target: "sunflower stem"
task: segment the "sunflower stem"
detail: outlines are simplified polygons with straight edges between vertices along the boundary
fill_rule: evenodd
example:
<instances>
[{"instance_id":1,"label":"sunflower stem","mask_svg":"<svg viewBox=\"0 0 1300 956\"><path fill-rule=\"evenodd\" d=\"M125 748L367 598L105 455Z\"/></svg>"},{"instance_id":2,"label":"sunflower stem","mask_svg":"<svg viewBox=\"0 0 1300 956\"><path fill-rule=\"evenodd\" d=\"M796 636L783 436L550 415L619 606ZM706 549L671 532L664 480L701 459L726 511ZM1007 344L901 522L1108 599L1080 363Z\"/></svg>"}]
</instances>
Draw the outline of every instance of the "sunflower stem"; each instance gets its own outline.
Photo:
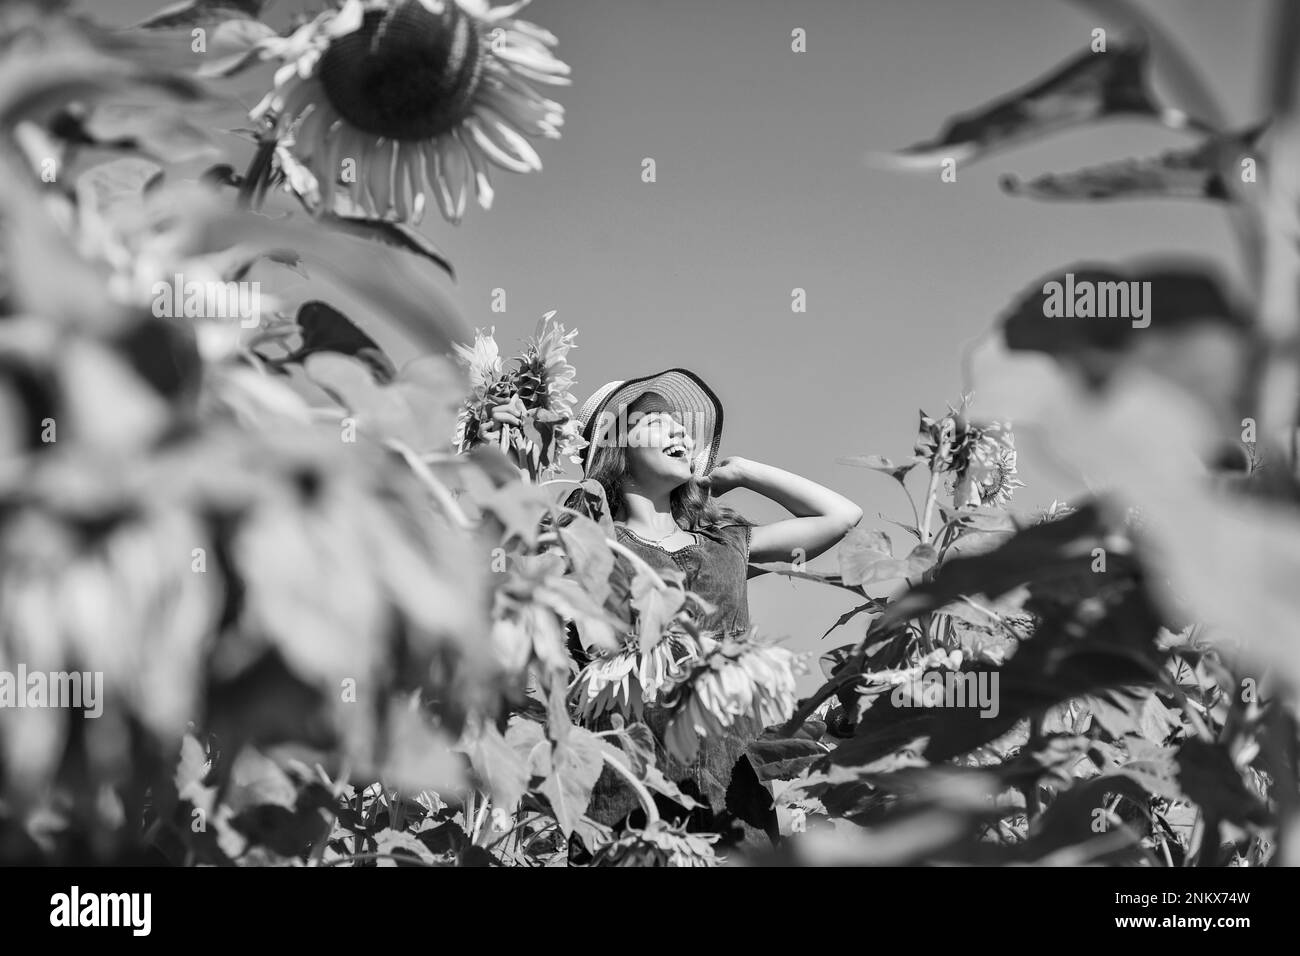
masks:
<instances>
[{"instance_id":1,"label":"sunflower stem","mask_svg":"<svg viewBox=\"0 0 1300 956\"><path fill-rule=\"evenodd\" d=\"M471 529L474 524L455 501L450 492L436 476L426 463L405 443L391 439L388 444L402 455L410 468L429 490L448 517L461 529Z\"/></svg>"},{"instance_id":2,"label":"sunflower stem","mask_svg":"<svg viewBox=\"0 0 1300 956\"><path fill-rule=\"evenodd\" d=\"M921 519L916 504L911 492L909 492L905 484L900 479L899 484L907 500L913 514L915 527L917 528L919 538Z\"/></svg>"},{"instance_id":3,"label":"sunflower stem","mask_svg":"<svg viewBox=\"0 0 1300 956\"><path fill-rule=\"evenodd\" d=\"M952 443L952 424L946 418L944 429L930 465L931 472L926 494L922 523L919 529L921 536L921 543L928 544L932 539L931 526L943 469L939 467L947 457Z\"/></svg>"},{"instance_id":4,"label":"sunflower stem","mask_svg":"<svg viewBox=\"0 0 1300 956\"><path fill-rule=\"evenodd\" d=\"M480 835L491 804L490 798L486 794L483 801L477 813L474 821L473 830L470 837L472 843L477 843Z\"/></svg>"},{"instance_id":5,"label":"sunflower stem","mask_svg":"<svg viewBox=\"0 0 1300 956\"><path fill-rule=\"evenodd\" d=\"M515 822L510 829L500 835L485 847L489 851L493 849L499 844L517 834L524 827L530 823L535 822L544 815L540 813L535 813L523 817Z\"/></svg>"},{"instance_id":6,"label":"sunflower stem","mask_svg":"<svg viewBox=\"0 0 1300 956\"><path fill-rule=\"evenodd\" d=\"M1292 344L1298 335L1296 283L1300 265L1293 240L1297 223L1295 203L1300 193L1300 174L1294 169L1300 152L1300 24L1300 9L1279 0L1273 4L1266 83L1266 106L1272 119L1268 193L1259 200L1264 228L1262 268L1257 283L1257 331L1265 356L1257 387L1256 404L1263 431L1278 448L1293 449L1296 420L1296 395L1300 374ZM1295 475L1295 460L1292 452L1291 473Z\"/></svg>"}]
</instances>

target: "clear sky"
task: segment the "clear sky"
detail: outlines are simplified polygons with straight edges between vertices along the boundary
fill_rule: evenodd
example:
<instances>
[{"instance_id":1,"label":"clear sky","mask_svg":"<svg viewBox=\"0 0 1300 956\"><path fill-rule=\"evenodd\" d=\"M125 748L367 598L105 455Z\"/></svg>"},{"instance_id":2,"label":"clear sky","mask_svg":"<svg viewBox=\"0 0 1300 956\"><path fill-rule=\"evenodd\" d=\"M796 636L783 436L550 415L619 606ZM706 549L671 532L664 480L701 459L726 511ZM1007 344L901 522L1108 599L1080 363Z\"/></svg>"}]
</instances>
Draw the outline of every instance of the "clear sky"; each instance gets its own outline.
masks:
<instances>
[{"instance_id":1,"label":"clear sky","mask_svg":"<svg viewBox=\"0 0 1300 956\"><path fill-rule=\"evenodd\" d=\"M1028 175L1152 153L1188 142L1179 134L1135 121L1119 121L1058 136L959 170L957 182L875 168L866 155L931 137L948 117L1031 80L1087 46L1095 21L1069 3L1032 0L536 0L524 15L559 35L558 55L573 66L574 85L555 94L567 109L563 140L539 145L545 170L528 176L498 175L495 208L471 212L459 228L428 218L423 228L450 255L460 274L451 294L470 325L492 326L507 353L549 309L578 329L579 400L604 381L685 365L709 380L727 407L722 454L742 455L798 471L861 502L868 526L891 529L876 513L900 519L910 514L896 487L884 476L834 463L837 456L870 453L908 457L920 407L934 414L961 394L959 354L1032 279L1077 259L1115 259L1155 252L1206 254L1235 269L1230 234L1220 211L1193 203L1050 205L1003 195L996 185L1002 171ZM1264 6L1259 0L1153 0L1147 4L1203 66L1234 122L1255 120ZM828 589L769 576L751 583L751 609L762 630L798 649L835 646L861 634L862 619L822 643L819 635L851 601ZM1020 435L1020 508L1033 509L1077 490L1068 479L1049 472L1029 436ZM147 0L86 0L81 7L110 22L129 23L163 4ZM777 518L781 509L744 491L726 499L758 521ZM400 361L415 354L394 329L371 329ZM271 20L313 5L299 0L275 0ZM791 290L806 289L807 313L791 313ZM494 288L506 290L507 312L489 311ZM655 159L658 182L641 182L642 160ZM790 50L795 27L807 32L807 52ZM255 103L264 74L256 74L243 100ZM894 528L896 546L909 547L906 534ZM832 554L814 564L835 567Z\"/></svg>"}]
</instances>

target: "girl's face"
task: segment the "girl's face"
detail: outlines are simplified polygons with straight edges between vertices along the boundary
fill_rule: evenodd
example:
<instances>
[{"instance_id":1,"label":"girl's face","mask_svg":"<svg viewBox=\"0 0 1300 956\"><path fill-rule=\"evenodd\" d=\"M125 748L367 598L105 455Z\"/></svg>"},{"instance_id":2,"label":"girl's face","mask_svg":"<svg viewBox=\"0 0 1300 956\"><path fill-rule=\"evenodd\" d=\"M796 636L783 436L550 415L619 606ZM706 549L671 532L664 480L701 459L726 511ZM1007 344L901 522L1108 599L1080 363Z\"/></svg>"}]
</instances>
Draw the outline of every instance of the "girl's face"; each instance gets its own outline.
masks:
<instances>
[{"instance_id":1,"label":"girl's face","mask_svg":"<svg viewBox=\"0 0 1300 956\"><path fill-rule=\"evenodd\" d=\"M641 416L628 430L627 467L635 483L643 489L652 490L665 487L673 489L687 482L693 475L694 443L684 426L670 412L654 412Z\"/></svg>"}]
</instances>

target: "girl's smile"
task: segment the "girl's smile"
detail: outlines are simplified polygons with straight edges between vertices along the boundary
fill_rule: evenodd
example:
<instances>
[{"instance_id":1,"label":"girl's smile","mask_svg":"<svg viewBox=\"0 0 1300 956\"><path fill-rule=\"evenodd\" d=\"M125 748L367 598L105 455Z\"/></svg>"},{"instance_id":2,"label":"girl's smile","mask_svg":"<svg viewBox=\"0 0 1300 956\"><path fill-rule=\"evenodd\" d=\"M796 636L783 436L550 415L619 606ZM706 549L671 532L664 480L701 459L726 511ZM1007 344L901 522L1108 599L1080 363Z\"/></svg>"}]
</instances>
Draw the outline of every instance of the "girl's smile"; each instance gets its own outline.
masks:
<instances>
[{"instance_id":1,"label":"girl's smile","mask_svg":"<svg viewBox=\"0 0 1300 956\"><path fill-rule=\"evenodd\" d=\"M629 432L627 453L630 470L639 484L650 485L665 483L675 486L687 482L694 473L694 456L695 444L685 428L670 412L654 412L641 416Z\"/></svg>"}]
</instances>

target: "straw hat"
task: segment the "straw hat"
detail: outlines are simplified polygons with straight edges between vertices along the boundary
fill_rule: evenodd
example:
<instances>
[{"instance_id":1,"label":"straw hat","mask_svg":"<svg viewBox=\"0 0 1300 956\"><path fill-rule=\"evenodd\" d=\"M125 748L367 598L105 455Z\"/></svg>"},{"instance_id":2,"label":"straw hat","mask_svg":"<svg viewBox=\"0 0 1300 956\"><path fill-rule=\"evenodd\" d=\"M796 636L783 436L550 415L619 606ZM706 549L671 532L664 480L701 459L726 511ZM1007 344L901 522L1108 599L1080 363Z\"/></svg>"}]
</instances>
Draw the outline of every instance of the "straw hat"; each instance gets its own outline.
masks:
<instances>
[{"instance_id":1,"label":"straw hat","mask_svg":"<svg viewBox=\"0 0 1300 956\"><path fill-rule=\"evenodd\" d=\"M618 440L620 429L636 423L627 421L628 409L642 396L652 393L662 397L667 408L678 415L695 442L695 475L702 476L713 468L722 431L723 411L719 399L698 375L685 369L676 368L633 379L609 382L597 389L582 405L577 414L583 436L588 442L583 463L584 473L590 470L599 442L595 433L599 424L607 437L604 443Z\"/></svg>"}]
</instances>

